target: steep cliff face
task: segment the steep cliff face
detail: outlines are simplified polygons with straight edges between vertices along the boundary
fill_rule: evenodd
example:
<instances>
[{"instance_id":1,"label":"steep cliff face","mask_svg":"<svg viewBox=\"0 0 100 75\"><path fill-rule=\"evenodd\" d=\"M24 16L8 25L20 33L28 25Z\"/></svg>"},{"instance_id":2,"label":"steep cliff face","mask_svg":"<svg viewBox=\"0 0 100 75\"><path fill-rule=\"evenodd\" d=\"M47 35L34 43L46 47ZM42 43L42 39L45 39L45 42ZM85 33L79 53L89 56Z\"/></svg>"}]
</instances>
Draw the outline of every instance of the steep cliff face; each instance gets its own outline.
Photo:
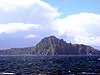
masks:
<instances>
[{"instance_id":1,"label":"steep cliff face","mask_svg":"<svg viewBox=\"0 0 100 75\"><path fill-rule=\"evenodd\" d=\"M66 44L67 46L67 43L61 39L61 40L56 38L55 36L49 36L51 37L46 37L43 39L37 44L36 44L35 48L38 54L49 55L61 54L65 54L63 51L67 49Z\"/></svg>"},{"instance_id":2,"label":"steep cliff face","mask_svg":"<svg viewBox=\"0 0 100 75\"><path fill-rule=\"evenodd\" d=\"M62 40L64 39L59 39L54 36L48 36L50 37L46 37L41 40L37 45L36 43L36 46L24 48L14 48L0 51L0 55L28 55L26 54L31 55L99 55L100 53L100 51L96 49L93 48L93 47L81 44L77 44L65 43L67 42Z\"/></svg>"},{"instance_id":3,"label":"steep cliff face","mask_svg":"<svg viewBox=\"0 0 100 75\"><path fill-rule=\"evenodd\" d=\"M93 55L100 54L100 51L96 49L93 48L93 47L81 44L77 44L65 43L67 42L62 40L64 39L59 39L54 36L51 36L43 38L38 44L37 43L35 47L36 53L33 54L42 55Z\"/></svg>"}]
</instances>

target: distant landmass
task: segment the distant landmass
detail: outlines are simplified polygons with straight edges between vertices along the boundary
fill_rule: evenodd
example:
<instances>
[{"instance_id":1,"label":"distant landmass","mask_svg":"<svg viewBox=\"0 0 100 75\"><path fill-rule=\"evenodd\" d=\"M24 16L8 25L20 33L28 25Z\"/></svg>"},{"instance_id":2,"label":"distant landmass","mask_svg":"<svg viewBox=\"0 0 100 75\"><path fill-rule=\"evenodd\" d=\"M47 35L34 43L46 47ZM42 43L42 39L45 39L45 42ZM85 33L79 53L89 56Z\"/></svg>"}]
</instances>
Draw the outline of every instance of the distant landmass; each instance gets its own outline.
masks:
<instances>
[{"instance_id":1,"label":"distant landmass","mask_svg":"<svg viewBox=\"0 0 100 75\"><path fill-rule=\"evenodd\" d=\"M81 44L79 44L65 43L67 42L62 39L59 39L54 36L48 36L50 37L46 37L42 39L39 43L34 46L30 47L20 48L13 48L4 50L0 50L0 55L99 55L100 53L100 51L96 49L93 48L93 47Z\"/></svg>"}]
</instances>

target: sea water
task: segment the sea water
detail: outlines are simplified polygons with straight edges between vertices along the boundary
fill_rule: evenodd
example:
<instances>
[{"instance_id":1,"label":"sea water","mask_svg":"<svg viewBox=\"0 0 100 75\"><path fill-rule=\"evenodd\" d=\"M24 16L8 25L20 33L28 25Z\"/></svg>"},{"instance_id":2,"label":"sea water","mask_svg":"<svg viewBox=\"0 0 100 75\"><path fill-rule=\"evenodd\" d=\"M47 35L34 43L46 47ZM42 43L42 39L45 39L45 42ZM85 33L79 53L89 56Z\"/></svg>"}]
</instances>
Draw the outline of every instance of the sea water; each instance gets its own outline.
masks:
<instances>
[{"instance_id":1,"label":"sea water","mask_svg":"<svg viewBox=\"0 0 100 75\"><path fill-rule=\"evenodd\" d=\"M85 75L83 74L88 75L95 74L100 75L100 56L73 56L69 55L71 56L0 56L0 73L11 73L17 75Z\"/></svg>"}]
</instances>

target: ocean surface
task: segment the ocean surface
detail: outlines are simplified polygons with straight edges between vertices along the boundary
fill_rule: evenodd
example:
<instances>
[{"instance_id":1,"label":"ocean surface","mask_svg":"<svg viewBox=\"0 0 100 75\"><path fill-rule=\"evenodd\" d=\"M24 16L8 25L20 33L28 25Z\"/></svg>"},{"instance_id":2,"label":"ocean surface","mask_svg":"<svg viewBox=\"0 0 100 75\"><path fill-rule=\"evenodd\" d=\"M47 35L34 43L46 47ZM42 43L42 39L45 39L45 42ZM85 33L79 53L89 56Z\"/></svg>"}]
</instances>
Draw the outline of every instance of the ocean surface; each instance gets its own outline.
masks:
<instances>
[{"instance_id":1,"label":"ocean surface","mask_svg":"<svg viewBox=\"0 0 100 75\"><path fill-rule=\"evenodd\" d=\"M100 75L100 56L0 56L0 75L2 74L3 75L5 73L10 73L7 75Z\"/></svg>"}]
</instances>

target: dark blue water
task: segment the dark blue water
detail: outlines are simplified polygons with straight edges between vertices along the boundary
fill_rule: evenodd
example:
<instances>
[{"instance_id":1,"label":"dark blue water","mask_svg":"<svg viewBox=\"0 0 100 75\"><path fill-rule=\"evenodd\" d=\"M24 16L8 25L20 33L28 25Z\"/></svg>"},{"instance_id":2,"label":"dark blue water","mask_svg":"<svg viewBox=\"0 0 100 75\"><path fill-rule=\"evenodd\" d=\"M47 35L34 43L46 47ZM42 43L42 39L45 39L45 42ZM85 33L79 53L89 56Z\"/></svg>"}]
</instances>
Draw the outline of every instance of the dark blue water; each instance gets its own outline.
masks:
<instances>
[{"instance_id":1,"label":"dark blue water","mask_svg":"<svg viewBox=\"0 0 100 75\"><path fill-rule=\"evenodd\" d=\"M100 71L100 56L0 56L0 73L6 72L9 73L16 73L16 75L36 75L40 74L45 75L61 75L76 74L78 75L87 73L94 74L94 73L99 75Z\"/></svg>"}]
</instances>

